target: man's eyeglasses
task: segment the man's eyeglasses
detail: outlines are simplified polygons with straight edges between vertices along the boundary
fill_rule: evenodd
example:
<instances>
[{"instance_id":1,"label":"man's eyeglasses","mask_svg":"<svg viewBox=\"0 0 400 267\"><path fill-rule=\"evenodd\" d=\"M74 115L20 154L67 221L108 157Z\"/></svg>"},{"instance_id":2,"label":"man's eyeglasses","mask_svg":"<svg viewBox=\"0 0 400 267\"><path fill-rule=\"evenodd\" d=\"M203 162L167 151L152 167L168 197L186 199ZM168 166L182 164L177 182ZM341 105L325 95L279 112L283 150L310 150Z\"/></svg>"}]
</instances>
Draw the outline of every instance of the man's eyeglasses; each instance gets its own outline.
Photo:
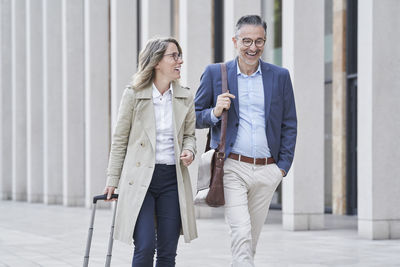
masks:
<instances>
[{"instance_id":1,"label":"man's eyeglasses","mask_svg":"<svg viewBox=\"0 0 400 267\"><path fill-rule=\"evenodd\" d=\"M180 60L178 59L183 59L183 55L181 53L173 52L175 53L165 54L163 55L166 56L170 56L176 61Z\"/></svg>"},{"instance_id":2,"label":"man's eyeglasses","mask_svg":"<svg viewBox=\"0 0 400 267\"><path fill-rule=\"evenodd\" d=\"M259 38L255 40L254 40L250 38L240 38L240 37L237 39L241 39L242 42L244 46L249 47L253 44L254 41L255 46L259 48L263 47L265 43L265 39L261 38Z\"/></svg>"}]
</instances>

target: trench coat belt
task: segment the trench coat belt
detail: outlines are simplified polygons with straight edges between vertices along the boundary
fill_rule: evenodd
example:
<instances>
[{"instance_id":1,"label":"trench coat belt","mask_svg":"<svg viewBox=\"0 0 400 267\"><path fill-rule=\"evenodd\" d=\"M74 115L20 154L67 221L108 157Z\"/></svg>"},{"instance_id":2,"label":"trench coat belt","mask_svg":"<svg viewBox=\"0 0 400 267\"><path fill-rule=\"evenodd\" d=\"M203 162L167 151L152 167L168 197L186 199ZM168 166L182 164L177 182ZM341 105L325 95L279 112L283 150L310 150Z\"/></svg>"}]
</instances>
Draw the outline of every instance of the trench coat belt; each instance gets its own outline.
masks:
<instances>
[{"instance_id":1,"label":"trench coat belt","mask_svg":"<svg viewBox=\"0 0 400 267\"><path fill-rule=\"evenodd\" d=\"M248 157L238 154L234 153L230 153L228 156L228 158L229 158L240 161L257 165L265 165L275 163L275 161L272 157L266 158L256 158Z\"/></svg>"}]
</instances>

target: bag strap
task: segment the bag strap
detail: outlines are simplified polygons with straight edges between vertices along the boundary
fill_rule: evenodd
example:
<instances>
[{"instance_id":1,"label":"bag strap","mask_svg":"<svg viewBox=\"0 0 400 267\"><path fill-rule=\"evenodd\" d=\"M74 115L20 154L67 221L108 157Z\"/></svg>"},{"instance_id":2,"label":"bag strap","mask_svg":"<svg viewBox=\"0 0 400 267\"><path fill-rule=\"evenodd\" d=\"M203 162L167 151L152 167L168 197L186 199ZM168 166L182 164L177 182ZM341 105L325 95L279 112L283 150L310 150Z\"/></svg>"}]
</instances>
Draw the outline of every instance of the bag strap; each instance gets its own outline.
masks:
<instances>
[{"instance_id":1,"label":"bag strap","mask_svg":"<svg viewBox=\"0 0 400 267\"><path fill-rule=\"evenodd\" d=\"M226 130L227 126L228 116L228 111L224 110L222 114L221 124L221 128L220 143L217 149L220 152L224 153L225 151ZM222 93L228 92L227 79L226 64L224 63L220 63L221 72L222 88ZM211 140L210 133L211 129L209 129L209 131L207 135L207 140L205 149L205 153L211 149L210 144L210 138Z\"/></svg>"},{"instance_id":2,"label":"bag strap","mask_svg":"<svg viewBox=\"0 0 400 267\"><path fill-rule=\"evenodd\" d=\"M228 112L227 110L223 110L222 115L221 125L221 129L220 142L218 148L218 152L220 152L224 153L225 151L225 147L226 133L228 118ZM221 69L222 83L222 93L224 93L228 92L227 78L226 65L225 63L221 63L220 65Z\"/></svg>"}]
</instances>

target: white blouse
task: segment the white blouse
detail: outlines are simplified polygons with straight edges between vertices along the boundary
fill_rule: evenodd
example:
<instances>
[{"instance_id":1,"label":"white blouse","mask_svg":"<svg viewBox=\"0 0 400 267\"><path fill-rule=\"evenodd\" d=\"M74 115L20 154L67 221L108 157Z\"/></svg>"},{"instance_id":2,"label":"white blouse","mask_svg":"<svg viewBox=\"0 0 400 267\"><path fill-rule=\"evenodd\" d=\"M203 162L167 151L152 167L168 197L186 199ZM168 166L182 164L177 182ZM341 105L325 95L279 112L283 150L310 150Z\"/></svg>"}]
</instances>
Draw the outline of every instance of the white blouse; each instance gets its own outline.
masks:
<instances>
[{"instance_id":1,"label":"white blouse","mask_svg":"<svg viewBox=\"0 0 400 267\"><path fill-rule=\"evenodd\" d=\"M173 114L172 101L173 93L172 82L169 89L162 95L161 94L153 83L153 90L152 94L155 117L156 127L156 156L155 160L156 164L166 164L171 165L175 164L174 139L173 118Z\"/></svg>"}]
</instances>

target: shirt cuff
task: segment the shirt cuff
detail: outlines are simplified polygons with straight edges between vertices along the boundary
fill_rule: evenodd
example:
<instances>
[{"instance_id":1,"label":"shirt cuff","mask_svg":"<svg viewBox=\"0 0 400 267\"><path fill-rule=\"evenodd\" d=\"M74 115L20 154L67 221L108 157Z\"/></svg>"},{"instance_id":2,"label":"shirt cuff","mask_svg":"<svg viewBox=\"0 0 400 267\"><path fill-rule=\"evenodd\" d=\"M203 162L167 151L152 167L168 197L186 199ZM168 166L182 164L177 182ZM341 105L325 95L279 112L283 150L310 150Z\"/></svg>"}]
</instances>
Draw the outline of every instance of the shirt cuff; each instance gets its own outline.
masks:
<instances>
[{"instance_id":1,"label":"shirt cuff","mask_svg":"<svg viewBox=\"0 0 400 267\"><path fill-rule=\"evenodd\" d=\"M219 123L217 122L221 119L219 118L218 118L214 115L213 110L213 108L210 113L211 120L213 124Z\"/></svg>"}]
</instances>

